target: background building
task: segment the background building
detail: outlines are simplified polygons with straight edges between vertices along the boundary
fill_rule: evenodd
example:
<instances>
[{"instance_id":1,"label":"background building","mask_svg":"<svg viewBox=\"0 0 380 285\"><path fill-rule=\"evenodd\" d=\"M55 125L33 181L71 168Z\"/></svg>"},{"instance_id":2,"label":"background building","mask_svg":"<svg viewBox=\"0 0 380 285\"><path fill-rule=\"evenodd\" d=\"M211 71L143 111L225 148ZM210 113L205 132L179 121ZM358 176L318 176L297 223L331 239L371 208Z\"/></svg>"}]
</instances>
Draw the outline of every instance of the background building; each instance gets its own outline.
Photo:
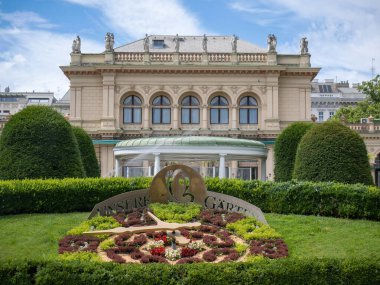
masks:
<instances>
[{"instance_id":1,"label":"background building","mask_svg":"<svg viewBox=\"0 0 380 285\"><path fill-rule=\"evenodd\" d=\"M54 92L11 92L8 86L4 91L5 92L0 92L0 132L4 125L8 120L10 116L18 112L24 108L30 105L40 105L51 106L54 108L64 116L69 114L70 104L69 93L68 91L61 100L57 100L54 96Z\"/></svg>"},{"instance_id":2,"label":"background building","mask_svg":"<svg viewBox=\"0 0 380 285\"><path fill-rule=\"evenodd\" d=\"M79 37L74 41L70 65L60 67L70 81L70 121L75 125L83 127L93 138L101 165L102 176L111 176L115 173L114 148L116 143L124 139L170 136L217 136L257 140L265 143L268 148L268 161L265 168L269 179L273 173L273 144L275 138L283 128L293 121L310 121L310 103L311 80L317 75L319 68L310 67L310 57L305 39L301 42L300 54L282 55L276 53L276 38L271 34L268 38L268 48L264 49L233 36L175 36L153 35L113 49L113 34L106 34L105 52L94 54L81 53ZM250 169L250 176L254 178L261 172L261 162L254 159L238 161L229 159L228 154L225 158L226 165L231 171L226 174L232 178L238 168ZM153 166L154 161L146 159L122 160L121 166L149 168ZM220 161L204 161L202 167L217 167ZM171 161L160 160L162 166Z\"/></svg>"},{"instance_id":3,"label":"background building","mask_svg":"<svg viewBox=\"0 0 380 285\"><path fill-rule=\"evenodd\" d=\"M321 82L316 79L312 81L311 98L311 113L316 116L318 122L323 122L329 119L334 116L337 110L341 107L354 106L359 102L365 100L366 95L360 92L357 88L358 84L354 84L350 87L349 83L344 81L337 83L332 79L327 79Z\"/></svg>"}]
</instances>

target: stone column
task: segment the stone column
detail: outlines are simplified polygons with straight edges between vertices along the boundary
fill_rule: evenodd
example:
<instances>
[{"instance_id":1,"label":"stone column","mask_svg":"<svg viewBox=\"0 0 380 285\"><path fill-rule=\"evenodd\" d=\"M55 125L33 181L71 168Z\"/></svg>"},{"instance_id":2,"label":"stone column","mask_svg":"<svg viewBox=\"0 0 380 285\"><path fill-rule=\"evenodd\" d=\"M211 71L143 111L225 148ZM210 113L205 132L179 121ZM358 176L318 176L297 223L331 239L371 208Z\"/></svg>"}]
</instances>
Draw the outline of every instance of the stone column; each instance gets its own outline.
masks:
<instances>
[{"instance_id":1,"label":"stone column","mask_svg":"<svg viewBox=\"0 0 380 285\"><path fill-rule=\"evenodd\" d=\"M154 163L154 175L156 175L160 170L160 153L153 153L155 158Z\"/></svg>"},{"instance_id":2,"label":"stone column","mask_svg":"<svg viewBox=\"0 0 380 285\"><path fill-rule=\"evenodd\" d=\"M149 177L150 175L150 170L149 161L147 160L143 160L143 174L145 177Z\"/></svg>"},{"instance_id":3,"label":"stone column","mask_svg":"<svg viewBox=\"0 0 380 285\"><path fill-rule=\"evenodd\" d=\"M146 103L143 107L143 128L144 130L149 129L149 105L147 104Z\"/></svg>"},{"instance_id":4,"label":"stone column","mask_svg":"<svg viewBox=\"0 0 380 285\"><path fill-rule=\"evenodd\" d=\"M103 104L102 112L101 125L102 129L113 130L115 130L115 111L114 113L115 107L115 74L110 73L112 74L103 74Z\"/></svg>"},{"instance_id":5,"label":"stone column","mask_svg":"<svg viewBox=\"0 0 380 285\"><path fill-rule=\"evenodd\" d=\"M178 106L179 105L175 104L173 106L173 122L172 126L173 130L178 130L179 125L178 114Z\"/></svg>"},{"instance_id":6,"label":"stone column","mask_svg":"<svg viewBox=\"0 0 380 285\"><path fill-rule=\"evenodd\" d=\"M262 181L266 181L266 158L262 158L261 161L261 179Z\"/></svg>"},{"instance_id":7,"label":"stone column","mask_svg":"<svg viewBox=\"0 0 380 285\"><path fill-rule=\"evenodd\" d=\"M71 87L70 90L70 120L73 125L77 126L81 126L81 109L82 109L81 105L82 101L82 88L78 87Z\"/></svg>"},{"instance_id":8,"label":"stone column","mask_svg":"<svg viewBox=\"0 0 380 285\"><path fill-rule=\"evenodd\" d=\"M207 118L208 107L207 105L203 105L202 108L202 120L201 129L207 129L208 123Z\"/></svg>"},{"instance_id":9,"label":"stone column","mask_svg":"<svg viewBox=\"0 0 380 285\"><path fill-rule=\"evenodd\" d=\"M230 178L237 178L238 166L238 161L234 160L232 162L231 160L231 165Z\"/></svg>"},{"instance_id":10,"label":"stone column","mask_svg":"<svg viewBox=\"0 0 380 285\"><path fill-rule=\"evenodd\" d=\"M121 164L120 159L119 159L115 157L115 177L120 177L122 173L121 168L122 167Z\"/></svg>"},{"instance_id":11,"label":"stone column","mask_svg":"<svg viewBox=\"0 0 380 285\"><path fill-rule=\"evenodd\" d=\"M220 157L219 162L219 178L222 179L220 178L225 178L225 158L226 154L219 154Z\"/></svg>"},{"instance_id":12,"label":"stone column","mask_svg":"<svg viewBox=\"0 0 380 285\"><path fill-rule=\"evenodd\" d=\"M237 106L236 104L232 106L232 130L237 129Z\"/></svg>"}]
</instances>

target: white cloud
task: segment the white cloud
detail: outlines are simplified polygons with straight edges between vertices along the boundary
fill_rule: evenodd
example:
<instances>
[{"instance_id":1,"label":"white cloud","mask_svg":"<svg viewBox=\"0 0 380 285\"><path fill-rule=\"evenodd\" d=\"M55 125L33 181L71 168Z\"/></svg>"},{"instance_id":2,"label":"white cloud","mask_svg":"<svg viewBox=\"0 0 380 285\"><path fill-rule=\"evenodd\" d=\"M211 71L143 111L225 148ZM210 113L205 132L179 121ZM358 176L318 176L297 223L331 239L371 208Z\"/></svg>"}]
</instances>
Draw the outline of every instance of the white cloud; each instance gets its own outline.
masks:
<instances>
[{"instance_id":1,"label":"white cloud","mask_svg":"<svg viewBox=\"0 0 380 285\"><path fill-rule=\"evenodd\" d=\"M293 39L286 42L279 41L278 52L287 52L298 53L299 38L306 36L309 42L309 49L313 66L323 67L317 78L321 79L338 77L338 80L348 80L352 82L359 82L370 79L371 74L370 70L372 62L372 58L376 58L376 70L380 73L380 34L378 30L380 26L380 6L377 1L365 0L360 1L352 0L339 0L333 1L329 0L311 1L293 0L276 0L256 1L255 6L250 2L240 0L231 3L230 8L254 15L258 15L260 9L265 10L270 7L276 14L262 13L261 17L257 17L257 21L262 21L267 18L272 21L277 20L277 24L285 25L293 35L297 31ZM292 21L292 25L281 17L281 13L286 15Z\"/></svg>"},{"instance_id":2,"label":"white cloud","mask_svg":"<svg viewBox=\"0 0 380 285\"><path fill-rule=\"evenodd\" d=\"M29 29L25 21L20 28L16 27L4 27L0 28L0 44L1 48L0 59L0 82L2 90L9 85L12 91L48 91L55 92L57 97L61 97L69 88L69 82L63 73L59 68L60 65L68 65L70 62L70 56L72 41L75 35L62 34L58 34L48 30L40 29ZM103 46L98 43L86 39L82 39L82 48L89 52L102 50ZM0 19L5 20L3 12ZM56 92L59 87L59 93Z\"/></svg>"},{"instance_id":3,"label":"white cloud","mask_svg":"<svg viewBox=\"0 0 380 285\"><path fill-rule=\"evenodd\" d=\"M27 11L14 11L16 12L8 13L4 13L0 12L0 23L5 22L9 23L12 27L16 27L20 28L28 26L29 27L33 25L34 26L38 28L51 28L56 26L50 23L46 20L47 19L42 18L37 14L33 12Z\"/></svg>"},{"instance_id":4,"label":"white cloud","mask_svg":"<svg viewBox=\"0 0 380 285\"><path fill-rule=\"evenodd\" d=\"M198 35L205 32L200 26L198 19L183 7L179 1L173 0L146 0L142 1L130 0L110 0L106 1L100 0L66 0L66 1L88 7L92 7L98 9L105 17L104 22L116 31L123 33L133 39L139 38L143 38L146 33L151 34L169 34Z\"/></svg>"}]
</instances>

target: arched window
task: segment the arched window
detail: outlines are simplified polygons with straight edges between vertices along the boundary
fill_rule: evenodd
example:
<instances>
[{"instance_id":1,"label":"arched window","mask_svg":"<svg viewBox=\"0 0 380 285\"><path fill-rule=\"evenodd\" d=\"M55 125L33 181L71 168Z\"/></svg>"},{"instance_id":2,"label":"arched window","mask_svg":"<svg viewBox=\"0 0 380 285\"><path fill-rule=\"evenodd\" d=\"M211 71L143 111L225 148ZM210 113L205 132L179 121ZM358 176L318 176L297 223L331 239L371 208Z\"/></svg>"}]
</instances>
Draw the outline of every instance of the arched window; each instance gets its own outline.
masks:
<instances>
[{"instance_id":1,"label":"arched window","mask_svg":"<svg viewBox=\"0 0 380 285\"><path fill-rule=\"evenodd\" d=\"M181 123L184 124L199 124L200 120L200 116L199 101L196 97L192 96L187 96L182 100L181 105L182 106L181 111Z\"/></svg>"},{"instance_id":2,"label":"arched window","mask_svg":"<svg viewBox=\"0 0 380 285\"><path fill-rule=\"evenodd\" d=\"M153 107L152 110L152 123L155 124L170 124L171 120L171 116L170 111L171 111L170 107L166 107L166 106L170 106L170 100L165 96L160 95L155 98L152 103Z\"/></svg>"},{"instance_id":3,"label":"arched window","mask_svg":"<svg viewBox=\"0 0 380 285\"><path fill-rule=\"evenodd\" d=\"M135 95L131 95L126 98L123 102L123 120L124 124L129 123L133 123L138 124L136 123L141 123L142 112L142 108L141 107L142 103L141 99L137 96ZM141 106L139 107L136 106Z\"/></svg>"},{"instance_id":4,"label":"arched window","mask_svg":"<svg viewBox=\"0 0 380 285\"><path fill-rule=\"evenodd\" d=\"M225 97L221 96L216 96L211 100L210 105L211 106L210 113L210 123L213 124L228 124L229 120L228 100Z\"/></svg>"},{"instance_id":5,"label":"arched window","mask_svg":"<svg viewBox=\"0 0 380 285\"><path fill-rule=\"evenodd\" d=\"M239 123L242 124L258 124L258 105L257 101L254 97L250 96L245 96L240 100L239 105Z\"/></svg>"}]
</instances>

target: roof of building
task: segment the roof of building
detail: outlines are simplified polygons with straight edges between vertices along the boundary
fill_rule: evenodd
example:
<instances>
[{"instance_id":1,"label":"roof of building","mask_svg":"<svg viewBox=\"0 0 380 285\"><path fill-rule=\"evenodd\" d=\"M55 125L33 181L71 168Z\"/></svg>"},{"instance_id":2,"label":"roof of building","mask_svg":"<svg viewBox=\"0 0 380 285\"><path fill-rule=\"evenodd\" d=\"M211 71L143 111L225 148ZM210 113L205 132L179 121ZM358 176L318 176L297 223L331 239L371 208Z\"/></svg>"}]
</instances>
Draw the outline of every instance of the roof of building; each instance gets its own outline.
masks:
<instances>
[{"instance_id":1,"label":"roof of building","mask_svg":"<svg viewBox=\"0 0 380 285\"><path fill-rule=\"evenodd\" d=\"M170 53L175 52L175 40L176 36L172 35L149 35L149 52L166 52ZM233 38L232 36L207 36L207 52L212 53L231 53L232 49L231 43ZM199 53L203 52L203 45L202 45L204 36L179 36L179 52L192 52ZM265 53L267 50L245 41L238 39L237 42L237 53ZM144 39L141 39L114 49L117 52L144 52ZM158 48L154 47L153 42L155 40L164 40L164 44L163 48Z\"/></svg>"},{"instance_id":2,"label":"roof of building","mask_svg":"<svg viewBox=\"0 0 380 285\"><path fill-rule=\"evenodd\" d=\"M161 146L213 146L236 147L259 148L266 149L265 144L257 141L244 139L239 139L224 137L193 136L183 137L178 137L175 136L171 137L160 137L142 138L126 140L120 142L116 144L116 148L133 147L139 147L150 146L154 147Z\"/></svg>"}]
</instances>

